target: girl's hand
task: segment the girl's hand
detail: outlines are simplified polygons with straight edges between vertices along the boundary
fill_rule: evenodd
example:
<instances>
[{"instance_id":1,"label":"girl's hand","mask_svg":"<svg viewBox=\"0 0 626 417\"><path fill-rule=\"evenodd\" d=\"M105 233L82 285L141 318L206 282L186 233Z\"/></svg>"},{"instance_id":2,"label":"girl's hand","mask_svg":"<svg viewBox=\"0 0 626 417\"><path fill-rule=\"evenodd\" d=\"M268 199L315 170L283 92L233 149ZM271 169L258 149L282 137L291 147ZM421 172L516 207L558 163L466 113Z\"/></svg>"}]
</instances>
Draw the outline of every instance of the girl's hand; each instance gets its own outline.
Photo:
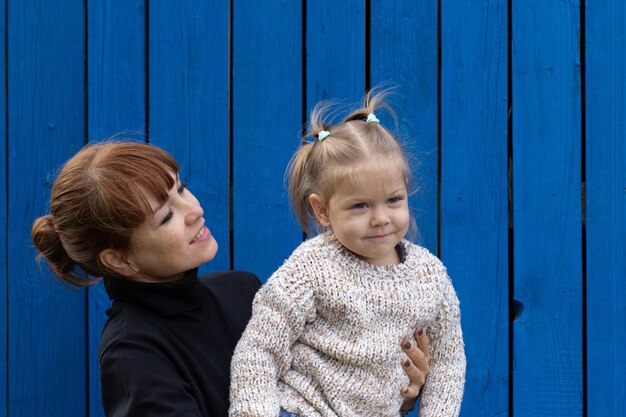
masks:
<instances>
[{"instance_id":1,"label":"girl's hand","mask_svg":"<svg viewBox=\"0 0 626 417\"><path fill-rule=\"evenodd\" d=\"M401 365L410 379L410 384L401 388L401 394L405 399L400 411L408 411L412 409L422 386L429 372L429 364L431 357L429 350L429 339L425 332L421 329L416 329L414 333L415 340L406 339L402 343L402 348L409 357L402 360Z\"/></svg>"}]
</instances>

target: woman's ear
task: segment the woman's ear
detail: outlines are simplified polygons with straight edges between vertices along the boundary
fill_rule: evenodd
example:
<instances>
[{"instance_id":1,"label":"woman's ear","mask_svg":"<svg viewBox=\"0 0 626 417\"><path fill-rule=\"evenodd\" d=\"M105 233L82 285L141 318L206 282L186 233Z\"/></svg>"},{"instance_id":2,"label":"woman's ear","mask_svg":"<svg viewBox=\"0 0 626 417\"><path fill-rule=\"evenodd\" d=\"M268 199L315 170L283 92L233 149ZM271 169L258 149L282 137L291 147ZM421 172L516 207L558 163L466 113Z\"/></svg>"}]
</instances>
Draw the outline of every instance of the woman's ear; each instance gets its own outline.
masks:
<instances>
[{"instance_id":1,"label":"woman's ear","mask_svg":"<svg viewBox=\"0 0 626 417\"><path fill-rule=\"evenodd\" d=\"M100 263L110 270L113 271L119 275L127 278L137 274L138 270L131 265L127 259L124 253L118 250L110 249L105 249L98 254L98 256Z\"/></svg>"},{"instance_id":2,"label":"woman's ear","mask_svg":"<svg viewBox=\"0 0 626 417\"><path fill-rule=\"evenodd\" d=\"M309 202L313 210L315 216L318 222L324 227L331 227L330 219L327 206L323 199L319 195L315 194L311 194L309 197Z\"/></svg>"}]
</instances>

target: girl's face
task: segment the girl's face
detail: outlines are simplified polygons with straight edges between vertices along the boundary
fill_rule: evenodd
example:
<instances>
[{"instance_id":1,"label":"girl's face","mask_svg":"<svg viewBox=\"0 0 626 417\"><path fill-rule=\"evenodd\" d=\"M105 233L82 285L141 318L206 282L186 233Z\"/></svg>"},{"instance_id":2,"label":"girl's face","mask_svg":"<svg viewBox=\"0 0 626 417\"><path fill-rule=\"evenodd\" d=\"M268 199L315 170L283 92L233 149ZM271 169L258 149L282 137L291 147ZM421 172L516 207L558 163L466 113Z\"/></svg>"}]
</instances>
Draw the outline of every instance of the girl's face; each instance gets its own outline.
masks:
<instances>
[{"instance_id":1,"label":"girl's face","mask_svg":"<svg viewBox=\"0 0 626 417\"><path fill-rule=\"evenodd\" d=\"M327 203L318 198L320 203L315 202L316 195L311 195L311 202L318 219L323 226L332 228L337 238L343 245L365 261L378 265L396 264L400 262L399 256L395 248L408 232L410 220L406 182L401 170L393 166L385 166L375 162L376 168L364 170L356 181L348 181L339 185Z\"/></svg>"},{"instance_id":2,"label":"girl's face","mask_svg":"<svg viewBox=\"0 0 626 417\"><path fill-rule=\"evenodd\" d=\"M145 222L134 231L130 240L130 250L127 256L127 261L137 273L129 278L137 281L150 282L160 282L178 279L185 271L199 266L214 258L218 249L218 245L209 230L205 225L202 208L193 194L182 185L176 175L176 183L169 192L168 198L162 205L153 197L148 198L154 214L148 217Z\"/></svg>"}]
</instances>

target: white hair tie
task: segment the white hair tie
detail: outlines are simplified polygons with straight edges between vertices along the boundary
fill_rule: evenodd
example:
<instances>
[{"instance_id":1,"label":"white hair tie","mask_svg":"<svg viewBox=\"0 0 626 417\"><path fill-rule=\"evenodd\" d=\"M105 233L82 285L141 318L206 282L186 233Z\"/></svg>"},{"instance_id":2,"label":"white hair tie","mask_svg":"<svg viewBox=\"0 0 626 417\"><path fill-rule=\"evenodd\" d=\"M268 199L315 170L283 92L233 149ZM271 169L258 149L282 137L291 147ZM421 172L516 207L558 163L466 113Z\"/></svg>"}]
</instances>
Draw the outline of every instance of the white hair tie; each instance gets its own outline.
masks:
<instances>
[{"instance_id":1,"label":"white hair tie","mask_svg":"<svg viewBox=\"0 0 626 417\"><path fill-rule=\"evenodd\" d=\"M366 122L369 123L374 123L379 124L380 121L379 120L375 115L374 113L370 113L367 117Z\"/></svg>"},{"instance_id":2,"label":"white hair tie","mask_svg":"<svg viewBox=\"0 0 626 417\"><path fill-rule=\"evenodd\" d=\"M330 134L330 132L325 130L321 130L318 135L318 139L320 142L327 138Z\"/></svg>"}]
</instances>

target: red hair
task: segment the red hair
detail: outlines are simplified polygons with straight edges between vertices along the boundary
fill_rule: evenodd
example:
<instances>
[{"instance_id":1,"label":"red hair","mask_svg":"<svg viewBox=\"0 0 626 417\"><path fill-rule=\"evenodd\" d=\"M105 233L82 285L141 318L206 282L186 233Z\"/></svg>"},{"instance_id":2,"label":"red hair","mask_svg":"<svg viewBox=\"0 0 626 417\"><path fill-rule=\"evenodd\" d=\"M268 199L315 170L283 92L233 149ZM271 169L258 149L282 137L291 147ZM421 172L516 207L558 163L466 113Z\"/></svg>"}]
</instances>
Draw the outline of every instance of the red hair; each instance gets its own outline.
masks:
<instances>
[{"instance_id":1,"label":"red hair","mask_svg":"<svg viewBox=\"0 0 626 417\"><path fill-rule=\"evenodd\" d=\"M31 237L38 251L38 258L43 258L58 278L67 283L83 287L92 285L101 277L116 275L99 262L98 254L105 249L128 251L131 233L152 214L152 209L146 198L146 194L153 196L160 202L164 202L175 182L172 174L179 173L179 166L172 156L158 147L144 143L117 141L92 144L86 146L65 163L52 188L50 213L35 220L31 230ZM78 267L94 278L88 278Z\"/></svg>"}]
</instances>

